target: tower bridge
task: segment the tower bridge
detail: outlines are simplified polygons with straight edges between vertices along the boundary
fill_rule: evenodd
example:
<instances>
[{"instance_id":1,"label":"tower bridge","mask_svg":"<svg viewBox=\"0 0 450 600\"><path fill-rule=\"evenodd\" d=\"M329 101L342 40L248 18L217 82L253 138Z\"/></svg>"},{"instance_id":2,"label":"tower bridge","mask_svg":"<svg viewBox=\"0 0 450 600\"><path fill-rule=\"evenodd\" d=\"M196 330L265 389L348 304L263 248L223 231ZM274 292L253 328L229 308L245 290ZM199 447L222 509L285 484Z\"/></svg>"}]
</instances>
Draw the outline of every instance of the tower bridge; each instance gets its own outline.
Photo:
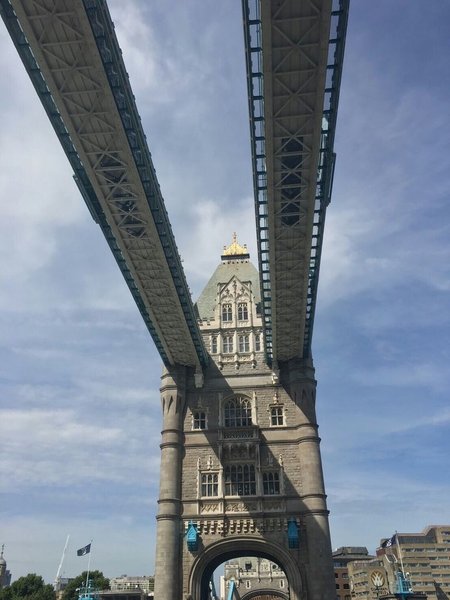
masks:
<instances>
[{"instance_id":1,"label":"tower bridge","mask_svg":"<svg viewBox=\"0 0 450 600\"><path fill-rule=\"evenodd\" d=\"M227 559L249 555L266 557L282 567L287 577L289 597L295 600L331 600L335 595L328 517L315 412L315 380L311 344L326 208L330 201L335 157L333 149L349 0L242 0L259 270L252 265L247 249L235 236L197 302L193 304L106 0L0 0L2 17L74 172L74 177L89 211L100 227L121 270L164 363L161 390L163 421L155 580L155 596L158 600L207 599L213 570Z\"/></svg>"}]
</instances>

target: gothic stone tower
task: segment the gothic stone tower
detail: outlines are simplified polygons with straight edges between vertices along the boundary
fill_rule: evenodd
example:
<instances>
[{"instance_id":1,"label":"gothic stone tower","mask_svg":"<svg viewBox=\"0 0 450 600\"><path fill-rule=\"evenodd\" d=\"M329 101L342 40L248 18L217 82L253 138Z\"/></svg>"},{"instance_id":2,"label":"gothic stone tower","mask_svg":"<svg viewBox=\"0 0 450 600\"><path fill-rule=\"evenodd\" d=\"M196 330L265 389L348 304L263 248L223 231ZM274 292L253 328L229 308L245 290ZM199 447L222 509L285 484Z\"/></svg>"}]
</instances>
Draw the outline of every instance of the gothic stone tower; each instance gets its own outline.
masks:
<instances>
[{"instance_id":1,"label":"gothic stone tower","mask_svg":"<svg viewBox=\"0 0 450 600\"><path fill-rule=\"evenodd\" d=\"M212 571L222 562L240 556L258 556L267 558L281 566L286 574L291 600L333 600L335 591L328 521L315 412L315 383L312 360L294 359L280 366L276 376L264 360L258 272L250 262L246 247L239 246L235 237L233 243L223 251L222 260L199 298L197 305L201 328L211 359L201 387L194 373L184 367L163 374L161 387L163 418L161 473L155 580L155 597L159 600L206 600Z\"/></svg>"}]
</instances>

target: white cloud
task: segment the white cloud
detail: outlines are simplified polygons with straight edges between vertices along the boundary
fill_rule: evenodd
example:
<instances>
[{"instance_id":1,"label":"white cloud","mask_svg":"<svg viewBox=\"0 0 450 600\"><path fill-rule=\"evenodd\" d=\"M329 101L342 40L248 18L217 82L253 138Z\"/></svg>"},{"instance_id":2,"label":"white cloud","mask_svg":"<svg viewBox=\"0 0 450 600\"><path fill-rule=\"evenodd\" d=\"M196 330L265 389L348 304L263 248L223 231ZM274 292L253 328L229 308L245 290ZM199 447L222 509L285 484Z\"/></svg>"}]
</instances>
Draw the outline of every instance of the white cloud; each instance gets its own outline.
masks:
<instances>
[{"instance_id":1,"label":"white cloud","mask_svg":"<svg viewBox=\"0 0 450 600\"><path fill-rule=\"evenodd\" d=\"M156 447L149 447L148 440L158 432L151 418L142 414L131 415L124 410L114 426L103 423L99 412L95 421L87 420L93 415L66 409L40 410L26 410L5 409L0 411L0 433L4 450L1 467L3 484L6 490L13 490L18 487L39 484L68 486L89 481L91 486L96 481L115 482L138 481L149 476L151 469L157 467L159 460ZM67 477L66 465L70 465L70 478Z\"/></svg>"},{"instance_id":2,"label":"white cloud","mask_svg":"<svg viewBox=\"0 0 450 600\"><path fill-rule=\"evenodd\" d=\"M447 373L443 372L441 365L437 365L421 361L414 365L409 363L386 366L380 366L365 369L361 368L352 373L352 379L364 386L379 388L384 385L387 388L399 387L406 388L415 388L419 387L423 389L443 390L448 388L448 377Z\"/></svg>"}]
</instances>

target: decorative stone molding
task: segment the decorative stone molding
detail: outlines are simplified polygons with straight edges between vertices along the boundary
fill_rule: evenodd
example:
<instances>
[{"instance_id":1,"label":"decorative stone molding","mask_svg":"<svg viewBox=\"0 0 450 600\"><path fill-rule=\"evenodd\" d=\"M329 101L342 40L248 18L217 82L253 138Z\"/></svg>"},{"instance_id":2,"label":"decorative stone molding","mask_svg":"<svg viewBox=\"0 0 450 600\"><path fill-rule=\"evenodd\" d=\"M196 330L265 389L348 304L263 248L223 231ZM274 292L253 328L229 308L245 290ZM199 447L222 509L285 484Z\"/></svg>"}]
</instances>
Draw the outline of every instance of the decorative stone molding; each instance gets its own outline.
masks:
<instances>
[{"instance_id":1,"label":"decorative stone molding","mask_svg":"<svg viewBox=\"0 0 450 600\"><path fill-rule=\"evenodd\" d=\"M256 428L248 429L243 428L241 429L226 430L222 432L222 439L225 440L248 439L255 439L255 440L259 437L258 432Z\"/></svg>"},{"instance_id":2,"label":"decorative stone molding","mask_svg":"<svg viewBox=\"0 0 450 600\"><path fill-rule=\"evenodd\" d=\"M288 529L288 518L284 517L256 518L244 518L214 519L202 519L197 522L197 526L199 534L204 536L211 535L226 535L257 534L270 533L275 534L286 533ZM297 524L300 528L300 523L298 519L293 519ZM213 507L213 502L208 505ZM217 502L217 507L221 504ZM208 514L205 510L203 514Z\"/></svg>"},{"instance_id":3,"label":"decorative stone molding","mask_svg":"<svg viewBox=\"0 0 450 600\"><path fill-rule=\"evenodd\" d=\"M232 501L225 501L225 512L249 512L256 511L258 506L256 502Z\"/></svg>"},{"instance_id":4,"label":"decorative stone molding","mask_svg":"<svg viewBox=\"0 0 450 600\"><path fill-rule=\"evenodd\" d=\"M265 500L264 503L264 511L267 512L271 511L276 512L284 511L285 509L285 505L284 501L280 500Z\"/></svg>"},{"instance_id":5,"label":"decorative stone molding","mask_svg":"<svg viewBox=\"0 0 450 600\"><path fill-rule=\"evenodd\" d=\"M202 502L200 506L200 512L201 514L205 514L221 512L221 502L214 502L208 503Z\"/></svg>"}]
</instances>

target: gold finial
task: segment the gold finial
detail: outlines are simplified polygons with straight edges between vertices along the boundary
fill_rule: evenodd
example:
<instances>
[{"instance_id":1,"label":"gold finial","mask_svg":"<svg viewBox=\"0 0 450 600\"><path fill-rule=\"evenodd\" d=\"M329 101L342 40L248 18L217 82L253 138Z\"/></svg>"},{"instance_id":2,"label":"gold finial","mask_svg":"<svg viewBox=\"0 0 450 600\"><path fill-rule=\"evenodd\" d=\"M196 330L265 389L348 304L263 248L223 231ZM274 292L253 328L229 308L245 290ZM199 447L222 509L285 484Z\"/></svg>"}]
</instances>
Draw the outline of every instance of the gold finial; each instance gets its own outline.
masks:
<instances>
[{"instance_id":1,"label":"gold finial","mask_svg":"<svg viewBox=\"0 0 450 600\"><path fill-rule=\"evenodd\" d=\"M232 239L232 243L228 247L224 246L223 256L231 256L248 255L248 250L246 244L242 246L237 242L237 235L234 231Z\"/></svg>"}]
</instances>

